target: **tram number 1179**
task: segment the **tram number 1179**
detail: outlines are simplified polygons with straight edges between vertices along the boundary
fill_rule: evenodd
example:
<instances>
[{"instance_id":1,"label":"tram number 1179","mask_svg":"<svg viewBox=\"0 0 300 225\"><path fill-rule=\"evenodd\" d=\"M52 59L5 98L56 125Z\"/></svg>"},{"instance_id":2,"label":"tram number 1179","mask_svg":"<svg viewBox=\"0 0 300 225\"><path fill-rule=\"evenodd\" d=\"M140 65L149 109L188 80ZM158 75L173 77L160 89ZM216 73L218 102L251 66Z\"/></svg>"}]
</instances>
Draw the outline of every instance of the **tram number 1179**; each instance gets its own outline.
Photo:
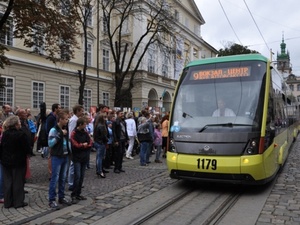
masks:
<instances>
[{"instance_id":1,"label":"tram number 1179","mask_svg":"<svg viewBox=\"0 0 300 225\"><path fill-rule=\"evenodd\" d=\"M200 169L207 170L211 169L212 170L216 170L217 168L217 160L215 159L202 159L198 158L197 161L197 168Z\"/></svg>"}]
</instances>

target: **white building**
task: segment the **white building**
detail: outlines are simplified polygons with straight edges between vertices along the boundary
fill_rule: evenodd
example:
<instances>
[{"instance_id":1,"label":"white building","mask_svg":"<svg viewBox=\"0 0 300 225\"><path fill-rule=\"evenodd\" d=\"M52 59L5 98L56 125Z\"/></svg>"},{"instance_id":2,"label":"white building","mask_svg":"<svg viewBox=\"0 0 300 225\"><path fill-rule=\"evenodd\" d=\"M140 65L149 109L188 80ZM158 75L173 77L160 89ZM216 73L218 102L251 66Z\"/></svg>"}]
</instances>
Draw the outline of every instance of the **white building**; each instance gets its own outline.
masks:
<instances>
[{"instance_id":1,"label":"white building","mask_svg":"<svg viewBox=\"0 0 300 225\"><path fill-rule=\"evenodd\" d=\"M7 104L29 108L36 114L39 110L39 102L46 102L48 109L54 103L59 103L66 108L70 108L78 102L78 90L79 84L78 73L83 67L83 41L81 36L78 41L81 45L81 49L76 52L75 58L68 62L55 64L47 60L41 48L37 53L33 53L33 49L24 48L22 40L12 38L12 32L13 26L7 33L1 36L1 43L6 45L10 50L5 54L10 60L12 64L0 70L1 78L5 80L6 86L4 89L0 89L0 105ZM184 66L191 60L212 57L216 56L218 51L201 38L201 27L205 22L198 8L193 0L171 0L172 8L170 7L174 16L173 22L177 32L176 50L169 55L167 60L159 50L152 46L148 50L148 54L145 55L139 69L135 82L135 86L131 92L132 100L129 107L140 109L147 105L154 107L161 107L167 112L170 108L173 93L179 76ZM97 38L96 13L94 13L89 25L88 40L88 61L87 80L84 92L84 105L86 110L89 110L91 106L96 106L98 102L114 107L114 83L112 74L114 67L112 58L109 47L105 42L105 32L104 21L100 25L100 35L99 52L100 58L98 66L100 72L97 72ZM128 28L126 34L128 40L134 42L141 34L141 29L137 29L137 23L141 28L147 24L141 24L141 21L136 21L134 17L131 17L128 22ZM0 12L4 12L7 6L2 2L0 5ZM144 1L139 1L139 4L151 3L155 3L155 0L148 0ZM99 83L99 97L97 96Z\"/></svg>"}]
</instances>

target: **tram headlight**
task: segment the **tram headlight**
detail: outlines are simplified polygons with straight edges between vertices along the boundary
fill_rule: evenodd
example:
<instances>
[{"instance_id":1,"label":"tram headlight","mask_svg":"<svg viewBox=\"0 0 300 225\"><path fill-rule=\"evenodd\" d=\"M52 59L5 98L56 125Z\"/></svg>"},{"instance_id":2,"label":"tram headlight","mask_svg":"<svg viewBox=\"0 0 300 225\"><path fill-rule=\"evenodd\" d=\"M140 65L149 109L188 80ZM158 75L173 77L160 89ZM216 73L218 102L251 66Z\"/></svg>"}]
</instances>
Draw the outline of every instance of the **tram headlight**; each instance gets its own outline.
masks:
<instances>
[{"instance_id":1,"label":"tram headlight","mask_svg":"<svg viewBox=\"0 0 300 225\"><path fill-rule=\"evenodd\" d=\"M245 154L248 155L258 154L259 138L252 138L254 139L250 139L247 144L245 150Z\"/></svg>"},{"instance_id":2,"label":"tram headlight","mask_svg":"<svg viewBox=\"0 0 300 225\"><path fill-rule=\"evenodd\" d=\"M170 139L169 146L169 151L172 152L176 152L176 148L174 139Z\"/></svg>"}]
</instances>

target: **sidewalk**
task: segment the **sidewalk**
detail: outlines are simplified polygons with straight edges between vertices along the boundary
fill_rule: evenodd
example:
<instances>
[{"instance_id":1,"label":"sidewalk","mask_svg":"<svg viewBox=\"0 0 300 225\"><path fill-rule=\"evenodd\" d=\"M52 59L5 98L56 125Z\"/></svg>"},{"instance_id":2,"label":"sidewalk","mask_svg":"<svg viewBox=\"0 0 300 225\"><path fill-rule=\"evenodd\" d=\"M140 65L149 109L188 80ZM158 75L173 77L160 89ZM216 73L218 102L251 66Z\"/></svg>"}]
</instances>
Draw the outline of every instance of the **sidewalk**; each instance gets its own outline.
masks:
<instances>
[{"instance_id":1,"label":"sidewalk","mask_svg":"<svg viewBox=\"0 0 300 225\"><path fill-rule=\"evenodd\" d=\"M276 180L272 190L266 202L258 220L256 225L271 225L269 224L300 225L300 136L299 134L296 141L290 149L290 153L288 159L279 175Z\"/></svg>"}]
</instances>

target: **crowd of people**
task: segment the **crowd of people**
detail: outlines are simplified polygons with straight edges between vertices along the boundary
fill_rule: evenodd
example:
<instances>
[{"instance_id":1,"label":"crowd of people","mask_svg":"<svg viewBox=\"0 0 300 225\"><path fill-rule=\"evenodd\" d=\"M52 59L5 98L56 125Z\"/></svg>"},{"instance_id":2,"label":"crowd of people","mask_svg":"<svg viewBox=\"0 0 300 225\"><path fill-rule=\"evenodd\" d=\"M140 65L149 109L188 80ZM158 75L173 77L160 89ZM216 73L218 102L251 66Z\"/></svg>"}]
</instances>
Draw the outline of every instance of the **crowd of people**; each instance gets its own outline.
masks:
<instances>
[{"instance_id":1,"label":"crowd of people","mask_svg":"<svg viewBox=\"0 0 300 225\"><path fill-rule=\"evenodd\" d=\"M135 155L139 155L139 166L149 166L151 154L155 154L154 163L161 163L161 157L166 157L169 115L152 114L147 107L136 116L134 112L124 112L120 110L113 110L102 104L97 107L96 112L85 112L83 106L77 104L70 110L61 108L59 103L52 104L51 110L47 110L46 103L42 102L40 106L39 115L33 116L30 109L18 107L14 110L8 105L4 105L0 114L0 203L4 203L5 208L13 207L17 208L26 206L24 184L30 176L30 157L37 156L34 152L34 145L36 152L41 153L42 157L48 160L49 184L48 196L49 200L49 207L53 209L60 209L60 205L69 206L87 198L81 192L86 169L93 169L90 165L90 151L96 151L96 176L105 179L109 169L113 168L113 172L118 174L125 173L123 166L123 158L132 159ZM65 187L66 183L71 193L71 202L65 197Z\"/></svg>"}]
</instances>

